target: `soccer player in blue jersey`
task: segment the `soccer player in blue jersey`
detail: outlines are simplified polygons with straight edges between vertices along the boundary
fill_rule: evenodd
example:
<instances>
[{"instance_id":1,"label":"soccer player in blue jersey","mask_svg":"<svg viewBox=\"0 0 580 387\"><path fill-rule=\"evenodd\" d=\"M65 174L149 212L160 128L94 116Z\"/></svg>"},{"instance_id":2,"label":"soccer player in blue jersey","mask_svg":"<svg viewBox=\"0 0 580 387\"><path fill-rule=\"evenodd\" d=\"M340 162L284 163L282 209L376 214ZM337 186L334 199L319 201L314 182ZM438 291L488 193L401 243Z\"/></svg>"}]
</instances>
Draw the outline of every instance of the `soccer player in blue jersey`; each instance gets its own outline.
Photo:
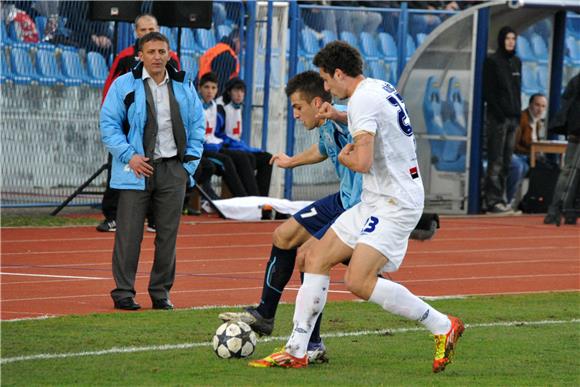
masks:
<instances>
[{"instance_id":1,"label":"soccer player in blue jersey","mask_svg":"<svg viewBox=\"0 0 580 387\"><path fill-rule=\"evenodd\" d=\"M342 148L352 140L346 124L347 118L345 109L336 108L330 104L332 100L331 94L324 89L324 83L318 72L308 71L297 75L287 83L286 93L291 102L295 119L301 121L307 130L318 129L320 135L318 144L314 144L306 150L292 157L282 153L275 154L270 161L281 168L293 168L298 166L319 163L330 157L340 181L340 191L316 201L295 214L274 231L271 255L266 270L261 301L257 307L248 307L242 312L221 313L219 317L224 321L239 320L246 322L260 335L270 335L273 329L275 313L283 291L292 275L297 258L297 249L313 237L319 240L340 214L360 201L362 182L361 175L348 169L338 161L338 156ZM318 318L308 346L308 354L310 362L322 362L326 360L325 349L320 337L320 318Z\"/></svg>"}]
</instances>

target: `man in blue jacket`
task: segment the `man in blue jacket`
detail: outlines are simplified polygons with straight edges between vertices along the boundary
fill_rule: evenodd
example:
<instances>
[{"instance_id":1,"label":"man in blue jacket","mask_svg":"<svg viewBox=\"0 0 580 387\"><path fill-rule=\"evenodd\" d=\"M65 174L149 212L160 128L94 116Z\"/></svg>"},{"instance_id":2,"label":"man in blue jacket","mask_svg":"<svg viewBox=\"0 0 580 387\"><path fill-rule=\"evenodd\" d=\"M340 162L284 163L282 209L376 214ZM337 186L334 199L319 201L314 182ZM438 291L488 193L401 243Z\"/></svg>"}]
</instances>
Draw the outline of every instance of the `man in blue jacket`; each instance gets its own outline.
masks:
<instances>
[{"instance_id":1,"label":"man in blue jacket","mask_svg":"<svg viewBox=\"0 0 580 387\"><path fill-rule=\"evenodd\" d=\"M169 293L175 279L176 241L186 184L196 170L203 150L204 124L203 109L193 85L193 78L169 65L169 42L165 36L157 32L152 32L140 38L138 54L141 62L130 72L116 79L108 93L102 107L100 121L102 139L109 152L113 155L111 187L120 190L117 218L117 230L113 254L113 273L117 287L110 292L116 309L135 310L141 308L134 299L136 293L134 285L143 234L143 226L146 212L151 202L158 224L155 245L155 254L148 289L152 302L153 309L173 309Z\"/></svg>"}]
</instances>

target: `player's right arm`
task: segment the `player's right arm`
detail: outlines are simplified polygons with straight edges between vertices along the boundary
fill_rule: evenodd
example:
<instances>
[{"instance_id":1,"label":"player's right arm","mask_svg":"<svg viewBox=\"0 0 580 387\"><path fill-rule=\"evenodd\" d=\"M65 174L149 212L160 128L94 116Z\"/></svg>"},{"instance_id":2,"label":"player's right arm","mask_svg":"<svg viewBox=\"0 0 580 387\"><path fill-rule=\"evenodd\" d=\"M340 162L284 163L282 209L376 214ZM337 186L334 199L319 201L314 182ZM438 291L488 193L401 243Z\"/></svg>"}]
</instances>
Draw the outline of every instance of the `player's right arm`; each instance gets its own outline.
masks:
<instances>
[{"instance_id":1,"label":"player's right arm","mask_svg":"<svg viewBox=\"0 0 580 387\"><path fill-rule=\"evenodd\" d=\"M340 163L353 171L361 173L368 173L372 165L374 150L374 134L363 131L359 131L355 133L354 142L346 145L341 151L338 157Z\"/></svg>"},{"instance_id":2,"label":"player's right arm","mask_svg":"<svg viewBox=\"0 0 580 387\"><path fill-rule=\"evenodd\" d=\"M270 160L270 165L275 165L281 168L293 168L301 165L314 164L324 161L328 157L321 154L319 150L319 146L317 144L313 144L310 148L296 155L291 157L281 152L274 155L272 157Z\"/></svg>"}]
</instances>

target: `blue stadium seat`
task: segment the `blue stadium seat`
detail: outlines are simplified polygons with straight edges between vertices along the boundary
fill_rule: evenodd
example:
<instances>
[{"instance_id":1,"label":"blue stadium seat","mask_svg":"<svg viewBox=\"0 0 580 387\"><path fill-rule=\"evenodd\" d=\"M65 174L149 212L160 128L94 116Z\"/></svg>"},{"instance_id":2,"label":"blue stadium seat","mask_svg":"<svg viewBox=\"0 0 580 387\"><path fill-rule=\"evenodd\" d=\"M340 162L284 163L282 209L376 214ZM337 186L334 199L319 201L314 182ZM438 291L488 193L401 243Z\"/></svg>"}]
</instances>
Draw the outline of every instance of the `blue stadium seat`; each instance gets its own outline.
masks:
<instances>
[{"instance_id":1,"label":"blue stadium seat","mask_svg":"<svg viewBox=\"0 0 580 387\"><path fill-rule=\"evenodd\" d=\"M186 55L190 55L196 52L197 49L193 32L190 28L182 28L181 33L181 52Z\"/></svg>"},{"instance_id":2,"label":"blue stadium seat","mask_svg":"<svg viewBox=\"0 0 580 387\"><path fill-rule=\"evenodd\" d=\"M55 49L41 49L36 52L36 65L37 71L39 75L39 83L46 85L53 85L59 83L64 85L64 78L57 64L55 53Z\"/></svg>"},{"instance_id":3,"label":"blue stadium seat","mask_svg":"<svg viewBox=\"0 0 580 387\"><path fill-rule=\"evenodd\" d=\"M431 148L432 163L437 170L448 172L465 172L465 142L461 141L437 140L429 140ZM442 112L442 103L440 95L440 85L434 76L430 76L427 81L423 102L423 110L425 123L428 135L446 135Z\"/></svg>"},{"instance_id":4,"label":"blue stadium seat","mask_svg":"<svg viewBox=\"0 0 580 387\"><path fill-rule=\"evenodd\" d=\"M62 71L65 81L65 85L74 85L74 83L80 84L81 83L85 83L90 84L90 78L86 70L82 64L78 51L77 52L69 50L62 52L61 58L62 66Z\"/></svg>"},{"instance_id":5,"label":"blue stadium seat","mask_svg":"<svg viewBox=\"0 0 580 387\"><path fill-rule=\"evenodd\" d=\"M427 36L427 34L425 33L417 33L415 37L416 42L416 46L418 47L423 43Z\"/></svg>"},{"instance_id":6,"label":"blue stadium seat","mask_svg":"<svg viewBox=\"0 0 580 387\"><path fill-rule=\"evenodd\" d=\"M542 37L534 32L531 37L531 46L537 61L540 63L547 63L548 57L548 49L546 43Z\"/></svg>"},{"instance_id":7,"label":"blue stadium seat","mask_svg":"<svg viewBox=\"0 0 580 387\"><path fill-rule=\"evenodd\" d=\"M539 91L545 94L547 94L548 88L548 69L547 65L538 65L537 68L537 82L539 89Z\"/></svg>"},{"instance_id":8,"label":"blue stadium seat","mask_svg":"<svg viewBox=\"0 0 580 387\"><path fill-rule=\"evenodd\" d=\"M89 76L92 78L91 85L97 87L103 87L109 71L104 58L100 53L96 52L89 52L87 55L87 64Z\"/></svg>"},{"instance_id":9,"label":"blue stadium seat","mask_svg":"<svg viewBox=\"0 0 580 387\"><path fill-rule=\"evenodd\" d=\"M381 49L384 60L392 62L393 61L397 61L397 53L398 51L396 43L393 37L388 33L383 32L378 34L379 43L379 48Z\"/></svg>"},{"instance_id":10,"label":"blue stadium seat","mask_svg":"<svg viewBox=\"0 0 580 387\"><path fill-rule=\"evenodd\" d=\"M321 35L322 33L322 46L324 46L329 43L333 41L337 40L337 38L336 34L332 31L328 30L322 30Z\"/></svg>"},{"instance_id":11,"label":"blue stadium seat","mask_svg":"<svg viewBox=\"0 0 580 387\"><path fill-rule=\"evenodd\" d=\"M38 81L38 76L32 64L31 58L28 50L24 48L18 47L13 47L10 51L10 56L11 66L13 77L14 82L18 84L29 84L33 81Z\"/></svg>"},{"instance_id":12,"label":"blue stadium seat","mask_svg":"<svg viewBox=\"0 0 580 387\"><path fill-rule=\"evenodd\" d=\"M565 40L566 60L567 64L572 65L580 65L580 40L576 40L574 36L568 36Z\"/></svg>"},{"instance_id":13,"label":"blue stadium seat","mask_svg":"<svg viewBox=\"0 0 580 387\"><path fill-rule=\"evenodd\" d=\"M0 22L0 42L2 45L6 44L10 45L13 42L11 38L10 38L5 26L4 22Z\"/></svg>"},{"instance_id":14,"label":"blue stadium seat","mask_svg":"<svg viewBox=\"0 0 580 387\"><path fill-rule=\"evenodd\" d=\"M308 57L312 57L319 51L320 47L318 40L315 34L311 29L307 28L303 28L301 32L300 45L300 54Z\"/></svg>"},{"instance_id":15,"label":"blue stadium seat","mask_svg":"<svg viewBox=\"0 0 580 387\"><path fill-rule=\"evenodd\" d=\"M349 31L341 31L339 35L341 40L345 41L345 42L354 47L360 50L359 45L358 39L355 34Z\"/></svg>"},{"instance_id":16,"label":"blue stadium seat","mask_svg":"<svg viewBox=\"0 0 580 387\"><path fill-rule=\"evenodd\" d=\"M220 25L218 25L216 29L216 37L218 41L222 39L223 37L227 37L232 32L232 28L228 25L222 24Z\"/></svg>"},{"instance_id":17,"label":"blue stadium seat","mask_svg":"<svg viewBox=\"0 0 580 387\"><path fill-rule=\"evenodd\" d=\"M216 45L216 41L215 36L213 30L200 29L196 29L195 32L196 42L203 52Z\"/></svg>"},{"instance_id":18,"label":"blue stadium seat","mask_svg":"<svg viewBox=\"0 0 580 387\"><path fill-rule=\"evenodd\" d=\"M373 78L386 81L389 81L385 67L382 63L377 60L370 60L366 62L370 71L370 76Z\"/></svg>"},{"instance_id":19,"label":"blue stadium seat","mask_svg":"<svg viewBox=\"0 0 580 387\"><path fill-rule=\"evenodd\" d=\"M531 95L539 91L539 87L537 83L536 68L536 64L532 62L522 62L522 72L521 89L523 93L527 95Z\"/></svg>"},{"instance_id":20,"label":"blue stadium seat","mask_svg":"<svg viewBox=\"0 0 580 387\"><path fill-rule=\"evenodd\" d=\"M183 70L195 76L198 72L199 71L197 58L196 58L191 55L182 55L180 58L182 70Z\"/></svg>"},{"instance_id":21,"label":"blue stadium seat","mask_svg":"<svg viewBox=\"0 0 580 387\"><path fill-rule=\"evenodd\" d=\"M0 50L0 84L4 84L7 80L11 80L12 78L4 50Z\"/></svg>"},{"instance_id":22,"label":"blue stadium seat","mask_svg":"<svg viewBox=\"0 0 580 387\"><path fill-rule=\"evenodd\" d=\"M536 57L527 38L522 35L518 35L517 40L516 47L516 51L519 58L523 61L535 61Z\"/></svg>"},{"instance_id":23,"label":"blue stadium seat","mask_svg":"<svg viewBox=\"0 0 580 387\"><path fill-rule=\"evenodd\" d=\"M166 26L160 26L160 33L161 33L167 37L170 43L170 48L173 52L177 50L177 40L176 33L173 29ZM182 29L182 33L183 35L183 30L186 30L184 29L186 28Z\"/></svg>"},{"instance_id":24,"label":"blue stadium seat","mask_svg":"<svg viewBox=\"0 0 580 387\"><path fill-rule=\"evenodd\" d=\"M360 35L361 47L363 55L365 56L367 60L378 59L380 52L378 48L377 41L373 35L367 32L362 31Z\"/></svg>"},{"instance_id":25,"label":"blue stadium seat","mask_svg":"<svg viewBox=\"0 0 580 387\"><path fill-rule=\"evenodd\" d=\"M446 131L448 135L466 135L467 131L466 118L465 116L466 106L465 102L462 96L460 83L457 78L451 77L448 82L447 97L446 101L448 114L447 113L448 120L456 124L458 129L457 133L451 133Z\"/></svg>"},{"instance_id":26,"label":"blue stadium seat","mask_svg":"<svg viewBox=\"0 0 580 387\"><path fill-rule=\"evenodd\" d=\"M407 57L406 60L408 61L412 56L416 49L416 46L414 40L410 34L407 34L406 41L406 53Z\"/></svg>"},{"instance_id":27,"label":"blue stadium seat","mask_svg":"<svg viewBox=\"0 0 580 387\"><path fill-rule=\"evenodd\" d=\"M37 16L34 18L39 37L40 41L44 40L44 35L46 27L47 21L47 17L45 16Z\"/></svg>"}]
</instances>

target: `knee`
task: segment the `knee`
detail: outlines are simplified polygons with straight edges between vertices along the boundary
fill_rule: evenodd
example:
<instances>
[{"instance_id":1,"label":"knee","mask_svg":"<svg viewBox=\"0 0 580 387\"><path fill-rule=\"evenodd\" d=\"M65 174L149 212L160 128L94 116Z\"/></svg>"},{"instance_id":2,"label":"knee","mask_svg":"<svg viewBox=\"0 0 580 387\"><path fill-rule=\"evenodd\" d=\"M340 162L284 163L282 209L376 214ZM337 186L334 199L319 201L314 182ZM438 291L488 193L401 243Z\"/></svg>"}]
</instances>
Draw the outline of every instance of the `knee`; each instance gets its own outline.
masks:
<instances>
[{"instance_id":1,"label":"knee","mask_svg":"<svg viewBox=\"0 0 580 387\"><path fill-rule=\"evenodd\" d=\"M283 227L279 225L275 230L273 234L273 244L280 249L288 250L296 247L293 240L292 236L285 232Z\"/></svg>"}]
</instances>

